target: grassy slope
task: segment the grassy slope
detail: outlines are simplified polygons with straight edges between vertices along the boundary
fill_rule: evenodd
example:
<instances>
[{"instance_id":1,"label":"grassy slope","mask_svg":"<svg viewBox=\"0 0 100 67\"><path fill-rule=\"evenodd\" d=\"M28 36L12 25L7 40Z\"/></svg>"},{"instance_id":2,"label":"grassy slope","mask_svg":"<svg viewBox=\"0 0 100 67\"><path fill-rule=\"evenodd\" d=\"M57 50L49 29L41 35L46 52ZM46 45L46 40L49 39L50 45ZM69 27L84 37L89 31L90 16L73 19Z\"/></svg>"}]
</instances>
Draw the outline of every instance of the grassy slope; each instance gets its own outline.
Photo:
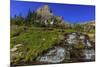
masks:
<instances>
[{"instance_id":1,"label":"grassy slope","mask_svg":"<svg viewBox=\"0 0 100 67\"><path fill-rule=\"evenodd\" d=\"M14 45L19 44L23 44L24 45L23 49L28 48L29 50L30 51L26 52L26 55L24 57L24 61L26 61L31 60L35 58L44 51L47 50L47 49L52 47L54 43L56 43L59 39L60 41L60 37L58 36L60 36L60 32L58 32L55 30L50 31L46 30L44 31L43 29L39 28L32 27L27 30L28 31L23 31L24 30L20 27L17 27L20 29L15 30L11 30L11 49ZM14 34L20 32L18 31L22 31L20 33L21 34L15 37L12 37Z\"/></svg>"},{"instance_id":2,"label":"grassy slope","mask_svg":"<svg viewBox=\"0 0 100 67\"><path fill-rule=\"evenodd\" d=\"M45 51L50 48L54 46L53 45L57 42L59 42L59 41L63 36L61 32L58 32L59 29L48 30L43 28L37 27L30 27L26 30L22 29L25 27L23 26L18 26L17 29L11 29L11 47L12 49L15 45L19 44L23 44L24 46L22 49L21 47L22 51L25 51L25 48L28 48L29 50L30 51L26 51L24 57L23 57L25 62L28 61L30 61L36 58L37 56L42 54L43 52L44 51ZM66 33L73 32L80 32L82 31L78 31L74 29L66 29L64 30ZM17 34L19 33L19 35L15 36L13 35ZM18 57L19 60L22 58ZM93 33L94 35L94 32Z\"/></svg>"}]
</instances>

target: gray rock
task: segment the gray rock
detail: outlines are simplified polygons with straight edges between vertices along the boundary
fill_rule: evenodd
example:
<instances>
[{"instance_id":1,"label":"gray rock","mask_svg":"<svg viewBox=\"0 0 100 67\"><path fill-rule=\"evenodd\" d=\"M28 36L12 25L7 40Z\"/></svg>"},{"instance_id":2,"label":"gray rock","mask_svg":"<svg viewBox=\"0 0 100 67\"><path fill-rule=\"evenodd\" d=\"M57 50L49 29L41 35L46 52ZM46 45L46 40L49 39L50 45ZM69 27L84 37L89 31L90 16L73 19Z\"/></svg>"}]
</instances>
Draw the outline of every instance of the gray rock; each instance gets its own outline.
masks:
<instances>
[{"instance_id":1,"label":"gray rock","mask_svg":"<svg viewBox=\"0 0 100 67\"><path fill-rule=\"evenodd\" d=\"M17 48L15 47L13 48L9 51L13 52L17 51Z\"/></svg>"},{"instance_id":2,"label":"gray rock","mask_svg":"<svg viewBox=\"0 0 100 67\"><path fill-rule=\"evenodd\" d=\"M91 50L85 49L87 50L83 50L83 55L86 56L82 59L90 60L94 60L95 58L95 52L92 48Z\"/></svg>"},{"instance_id":3,"label":"gray rock","mask_svg":"<svg viewBox=\"0 0 100 67\"><path fill-rule=\"evenodd\" d=\"M70 34L69 33L67 40L67 42L69 45L76 44L77 40L77 35L74 33Z\"/></svg>"},{"instance_id":4,"label":"gray rock","mask_svg":"<svg viewBox=\"0 0 100 67\"><path fill-rule=\"evenodd\" d=\"M65 58L66 52L64 48L60 47L55 47L55 48L51 50L43 56L39 57L38 56L38 61L43 62L53 63L57 63L62 62Z\"/></svg>"},{"instance_id":5,"label":"gray rock","mask_svg":"<svg viewBox=\"0 0 100 67\"><path fill-rule=\"evenodd\" d=\"M14 46L17 48L23 46L22 44L18 44Z\"/></svg>"},{"instance_id":6,"label":"gray rock","mask_svg":"<svg viewBox=\"0 0 100 67\"><path fill-rule=\"evenodd\" d=\"M14 46L10 51L11 55L10 53L11 59L10 57L11 61L11 62L15 62L16 64L16 61L14 60L21 58L23 52L22 50L21 52L19 47L23 47L23 45L22 44L18 44Z\"/></svg>"}]
</instances>

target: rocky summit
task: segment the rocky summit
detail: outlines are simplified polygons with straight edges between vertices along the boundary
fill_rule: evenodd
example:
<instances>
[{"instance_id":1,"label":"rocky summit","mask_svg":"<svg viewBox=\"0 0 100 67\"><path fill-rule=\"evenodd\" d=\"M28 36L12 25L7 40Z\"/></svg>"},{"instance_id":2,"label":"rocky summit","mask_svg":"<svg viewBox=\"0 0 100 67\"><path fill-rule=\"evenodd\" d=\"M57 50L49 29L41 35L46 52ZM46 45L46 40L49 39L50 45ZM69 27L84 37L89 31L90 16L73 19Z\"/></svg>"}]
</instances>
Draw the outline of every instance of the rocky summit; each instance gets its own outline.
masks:
<instances>
[{"instance_id":1,"label":"rocky summit","mask_svg":"<svg viewBox=\"0 0 100 67\"><path fill-rule=\"evenodd\" d=\"M60 16L55 16L52 12L52 11L48 5L43 5L42 7L38 8L36 12L37 14L40 18L39 21L40 19L39 24L41 21L42 24L47 25L53 25L51 26L56 25L59 23L60 23L64 22L62 17Z\"/></svg>"},{"instance_id":2,"label":"rocky summit","mask_svg":"<svg viewBox=\"0 0 100 67\"><path fill-rule=\"evenodd\" d=\"M42 16L48 16L53 15L48 5L45 5L37 9L36 13L37 11L37 15L38 14Z\"/></svg>"}]
</instances>

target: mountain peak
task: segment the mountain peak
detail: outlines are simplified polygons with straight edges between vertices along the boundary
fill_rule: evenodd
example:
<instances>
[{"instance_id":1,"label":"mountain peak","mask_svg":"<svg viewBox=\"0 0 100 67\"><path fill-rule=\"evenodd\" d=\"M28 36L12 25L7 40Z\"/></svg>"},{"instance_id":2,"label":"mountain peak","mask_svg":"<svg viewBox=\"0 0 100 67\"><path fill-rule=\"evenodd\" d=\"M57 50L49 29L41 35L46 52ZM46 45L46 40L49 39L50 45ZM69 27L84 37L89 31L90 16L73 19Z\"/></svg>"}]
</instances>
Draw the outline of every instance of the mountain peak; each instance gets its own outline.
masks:
<instances>
[{"instance_id":1,"label":"mountain peak","mask_svg":"<svg viewBox=\"0 0 100 67\"><path fill-rule=\"evenodd\" d=\"M44 16L53 15L48 5L43 5L42 7L38 8L36 12L37 12L37 14Z\"/></svg>"}]
</instances>

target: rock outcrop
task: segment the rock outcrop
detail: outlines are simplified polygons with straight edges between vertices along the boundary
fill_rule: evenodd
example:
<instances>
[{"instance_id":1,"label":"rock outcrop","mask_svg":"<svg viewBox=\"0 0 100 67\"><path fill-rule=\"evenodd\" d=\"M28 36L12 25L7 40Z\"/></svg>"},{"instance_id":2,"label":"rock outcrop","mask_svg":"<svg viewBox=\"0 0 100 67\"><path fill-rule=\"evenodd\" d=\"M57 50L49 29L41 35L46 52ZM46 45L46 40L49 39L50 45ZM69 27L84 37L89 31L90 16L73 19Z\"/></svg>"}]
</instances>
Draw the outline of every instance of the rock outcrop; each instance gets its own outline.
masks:
<instances>
[{"instance_id":1,"label":"rock outcrop","mask_svg":"<svg viewBox=\"0 0 100 67\"><path fill-rule=\"evenodd\" d=\"M18 44L14 46L10 51L11 55L10 54L11 59L10 57L11 61L11 63L15 64L20 61L24 61L19 59L23 59L26 54L27 50L28 49L23 47L25 46L21 44ZM24 48L24 49L23 50L23 48Z\"/></svg>"},{"instance_id":2,"label":"rock outcrop","mask_svg":"<svg viewBox=\"0 0 100 67\"><path fill-rule=\"evenodd\" d=\"M52 16L53 14L50 9L48 5L45 5L37 9L37 11L36 11L38 15L45 16Z\"/></svg>"},{"instance_id":3,"label":"rock outcrop","mask_svg":"<svg viewBox=\"0 0 100 67\"><path fill-rule=\"evenodd\" d=\"M43 6L39 8L38 8L36 12L39 18L40 19L36 21L39 21L37 22L44 25L45 26L51 26L58 25L58 23L63 23L64 22L62 17L60 16L55 16L52 12L48 5L45 5Z\"/></svg>"},{"instance_id":4,"label":"rock outcrop","mask_svg":"<svg viewBox=\"0 0 100 67\"><path fill-rule=\"evenodd\" d=\"M58 63L63 61L66 55L66 50L64 48L60 47L56 47L51 50L47 52L49 53L47 53L43 56L38 58L37 60L39 60L41 62L54 63Z\"/></svg>"},{"instance_id":5,"label":"rock outcrop","mask_svg":"<svg viewBox=\"0 0 100 67\"><path fill-rule=\"evenodd\" d=\"M91 43L88 36L83 34L77 33L70 33L63 36L65 36L65 40L64 38L62 45L61 43L58 48L58 46L54 46L56 47L49 50L49 51L42 56L39 56L37 59L37 61L42 62L49 63L53 63L68 62L73 62L88 61L94 61L95 59L95 51L93 45L95 45ZM62 46L63 45L65 46Z\"/></svg>"}]
</instances>

